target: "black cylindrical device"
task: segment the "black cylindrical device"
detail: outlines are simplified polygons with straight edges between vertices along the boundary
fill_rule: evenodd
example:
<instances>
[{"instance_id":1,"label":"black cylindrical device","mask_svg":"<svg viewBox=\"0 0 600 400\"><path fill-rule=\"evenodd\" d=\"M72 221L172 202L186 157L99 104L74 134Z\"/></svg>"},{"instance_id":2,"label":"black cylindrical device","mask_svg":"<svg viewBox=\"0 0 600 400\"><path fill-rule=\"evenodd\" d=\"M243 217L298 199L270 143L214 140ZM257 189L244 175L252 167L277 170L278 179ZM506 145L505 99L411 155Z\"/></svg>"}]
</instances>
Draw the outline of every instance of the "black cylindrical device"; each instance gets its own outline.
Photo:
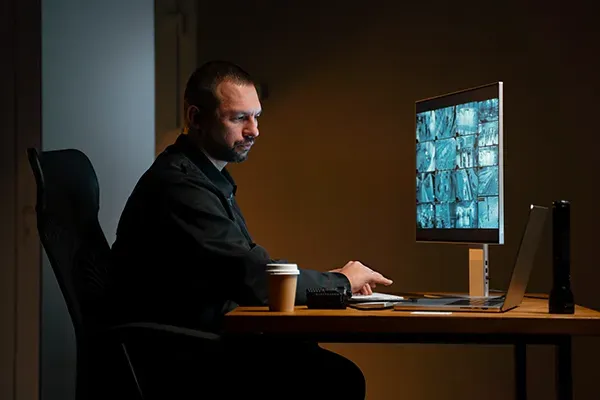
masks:
<instances>
[{"instance_id":1,"label":"black cylindrical device","mask_svg":"<svg viewBox=\"0 0 600 400\"><path fill-rule=\"evenodd\" d=\"M571 243L570 220L571 206L569 201L561 200L553 201L552 214L552 251L553 273L553 285L549 297L549 312L555 314L574 314L574 297L571 289L570 258Z\"/></svg>"}]
</instances>

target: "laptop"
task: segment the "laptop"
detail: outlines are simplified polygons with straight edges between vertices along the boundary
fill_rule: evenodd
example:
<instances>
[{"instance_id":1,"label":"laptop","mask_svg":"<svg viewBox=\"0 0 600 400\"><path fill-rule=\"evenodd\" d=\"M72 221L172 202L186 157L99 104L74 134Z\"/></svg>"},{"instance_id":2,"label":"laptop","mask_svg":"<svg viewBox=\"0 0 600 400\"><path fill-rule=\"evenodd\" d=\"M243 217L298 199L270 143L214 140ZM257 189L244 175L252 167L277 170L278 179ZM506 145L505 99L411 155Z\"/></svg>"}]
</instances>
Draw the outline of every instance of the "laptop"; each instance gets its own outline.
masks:
<instances>
[{"instance_id":1,"label":"laptop","mask_svg":"<svg viewBox=\"0 0 600 400\"><path fill-rule=\"evenodd\" d=\"M527 223L521 241L514 266L508 290L504 296L500 296L484 298L468 298L446 297L434 298L415 298L402 300L394 304L394 310L405 311L440 311L505 312L519 306L523 300L535 257L548 213L548 207L531 205Z\"/></svg>"}]
</instances>

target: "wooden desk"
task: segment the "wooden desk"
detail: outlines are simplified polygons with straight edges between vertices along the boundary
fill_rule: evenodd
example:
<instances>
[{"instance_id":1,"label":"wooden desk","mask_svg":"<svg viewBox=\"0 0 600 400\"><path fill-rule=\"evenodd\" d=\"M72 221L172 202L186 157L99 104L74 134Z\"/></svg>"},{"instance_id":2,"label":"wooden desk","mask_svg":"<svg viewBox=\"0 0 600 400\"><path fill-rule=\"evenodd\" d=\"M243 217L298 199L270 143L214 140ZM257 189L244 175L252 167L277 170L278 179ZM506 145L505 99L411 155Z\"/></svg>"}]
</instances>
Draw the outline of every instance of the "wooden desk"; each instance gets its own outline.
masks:
<instances>
[{"instance_id":1,"label":"wooden desk","mask_svg":"<svg viewBox=\"0 0 600 400\"><path fill-rule=\"evenodd\" d=\"M571 341L573 336L600 336L600 312L578 306L574 315L560 315L548 314L547 299L525 298L521 306L505 313L452 313L448 315L415 313L408 311L380 310L364 311L349 308L345 310L310 310L305 307L297 307L294 313L271 312L265 307L239 307L225 316L225 336L233 339L308 340L318 342L423 343L506 344L515 345L515 358L516 400L526 400L526 344L547 344L557 346L556 358L557 378L557 400L571 400L572 396Z\"/></svg>"}]
</instances>

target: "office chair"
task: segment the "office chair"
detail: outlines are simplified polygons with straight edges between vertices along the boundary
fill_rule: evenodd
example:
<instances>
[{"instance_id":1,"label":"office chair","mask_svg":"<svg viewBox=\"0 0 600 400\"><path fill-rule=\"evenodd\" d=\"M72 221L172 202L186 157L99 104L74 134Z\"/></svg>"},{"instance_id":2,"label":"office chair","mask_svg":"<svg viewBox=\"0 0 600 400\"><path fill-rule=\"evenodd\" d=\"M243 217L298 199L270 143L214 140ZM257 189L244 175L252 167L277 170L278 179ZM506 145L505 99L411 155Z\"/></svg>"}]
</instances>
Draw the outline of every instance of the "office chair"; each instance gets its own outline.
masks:
<instances>
[{"instance_id":1,"label":"office chair","mask_svg":"<svg viewBox=\"0 0 600 400\"><path fill-rule=\"evenodd\" d=\"M219 343L219 335L185 328L153 323L133 323L115 326L107 325L102 306L110 259L110 247L98 221L99 201L99 186L95 171L89 159L83 152L73 149L40 152L32 147L26 151L37 185L36 213L39 236L65 300L75 333L77 365L76 376L76 400L103 398L117 398L146 399L152 396L148 383L140 379L142 366L137 365L127 348L138 341L159 346L163 341L184 339Z\"/></svg>"}]
</instances>

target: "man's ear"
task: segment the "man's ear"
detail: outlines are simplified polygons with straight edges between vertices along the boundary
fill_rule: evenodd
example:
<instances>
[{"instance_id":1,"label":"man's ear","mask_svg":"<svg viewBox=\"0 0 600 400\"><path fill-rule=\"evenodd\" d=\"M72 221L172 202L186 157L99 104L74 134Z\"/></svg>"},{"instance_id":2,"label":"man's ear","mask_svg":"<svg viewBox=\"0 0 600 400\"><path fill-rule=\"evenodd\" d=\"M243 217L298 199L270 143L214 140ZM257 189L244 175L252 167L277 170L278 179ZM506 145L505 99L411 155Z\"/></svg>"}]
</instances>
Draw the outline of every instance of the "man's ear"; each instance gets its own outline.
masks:
<instances>
[{"instance_id":1,"label":"man's ear","mask_svg":"<svg viewBox=\"0 0 600 400\"><path fill-rule=\"evenodd\" d=\"M186 121L189 127L191 127L195 129L195 130L199 130L200 128L199 114L199 110L197 106L193 105L189 105L186 110Z\"/></svg>"}]
</instances>

